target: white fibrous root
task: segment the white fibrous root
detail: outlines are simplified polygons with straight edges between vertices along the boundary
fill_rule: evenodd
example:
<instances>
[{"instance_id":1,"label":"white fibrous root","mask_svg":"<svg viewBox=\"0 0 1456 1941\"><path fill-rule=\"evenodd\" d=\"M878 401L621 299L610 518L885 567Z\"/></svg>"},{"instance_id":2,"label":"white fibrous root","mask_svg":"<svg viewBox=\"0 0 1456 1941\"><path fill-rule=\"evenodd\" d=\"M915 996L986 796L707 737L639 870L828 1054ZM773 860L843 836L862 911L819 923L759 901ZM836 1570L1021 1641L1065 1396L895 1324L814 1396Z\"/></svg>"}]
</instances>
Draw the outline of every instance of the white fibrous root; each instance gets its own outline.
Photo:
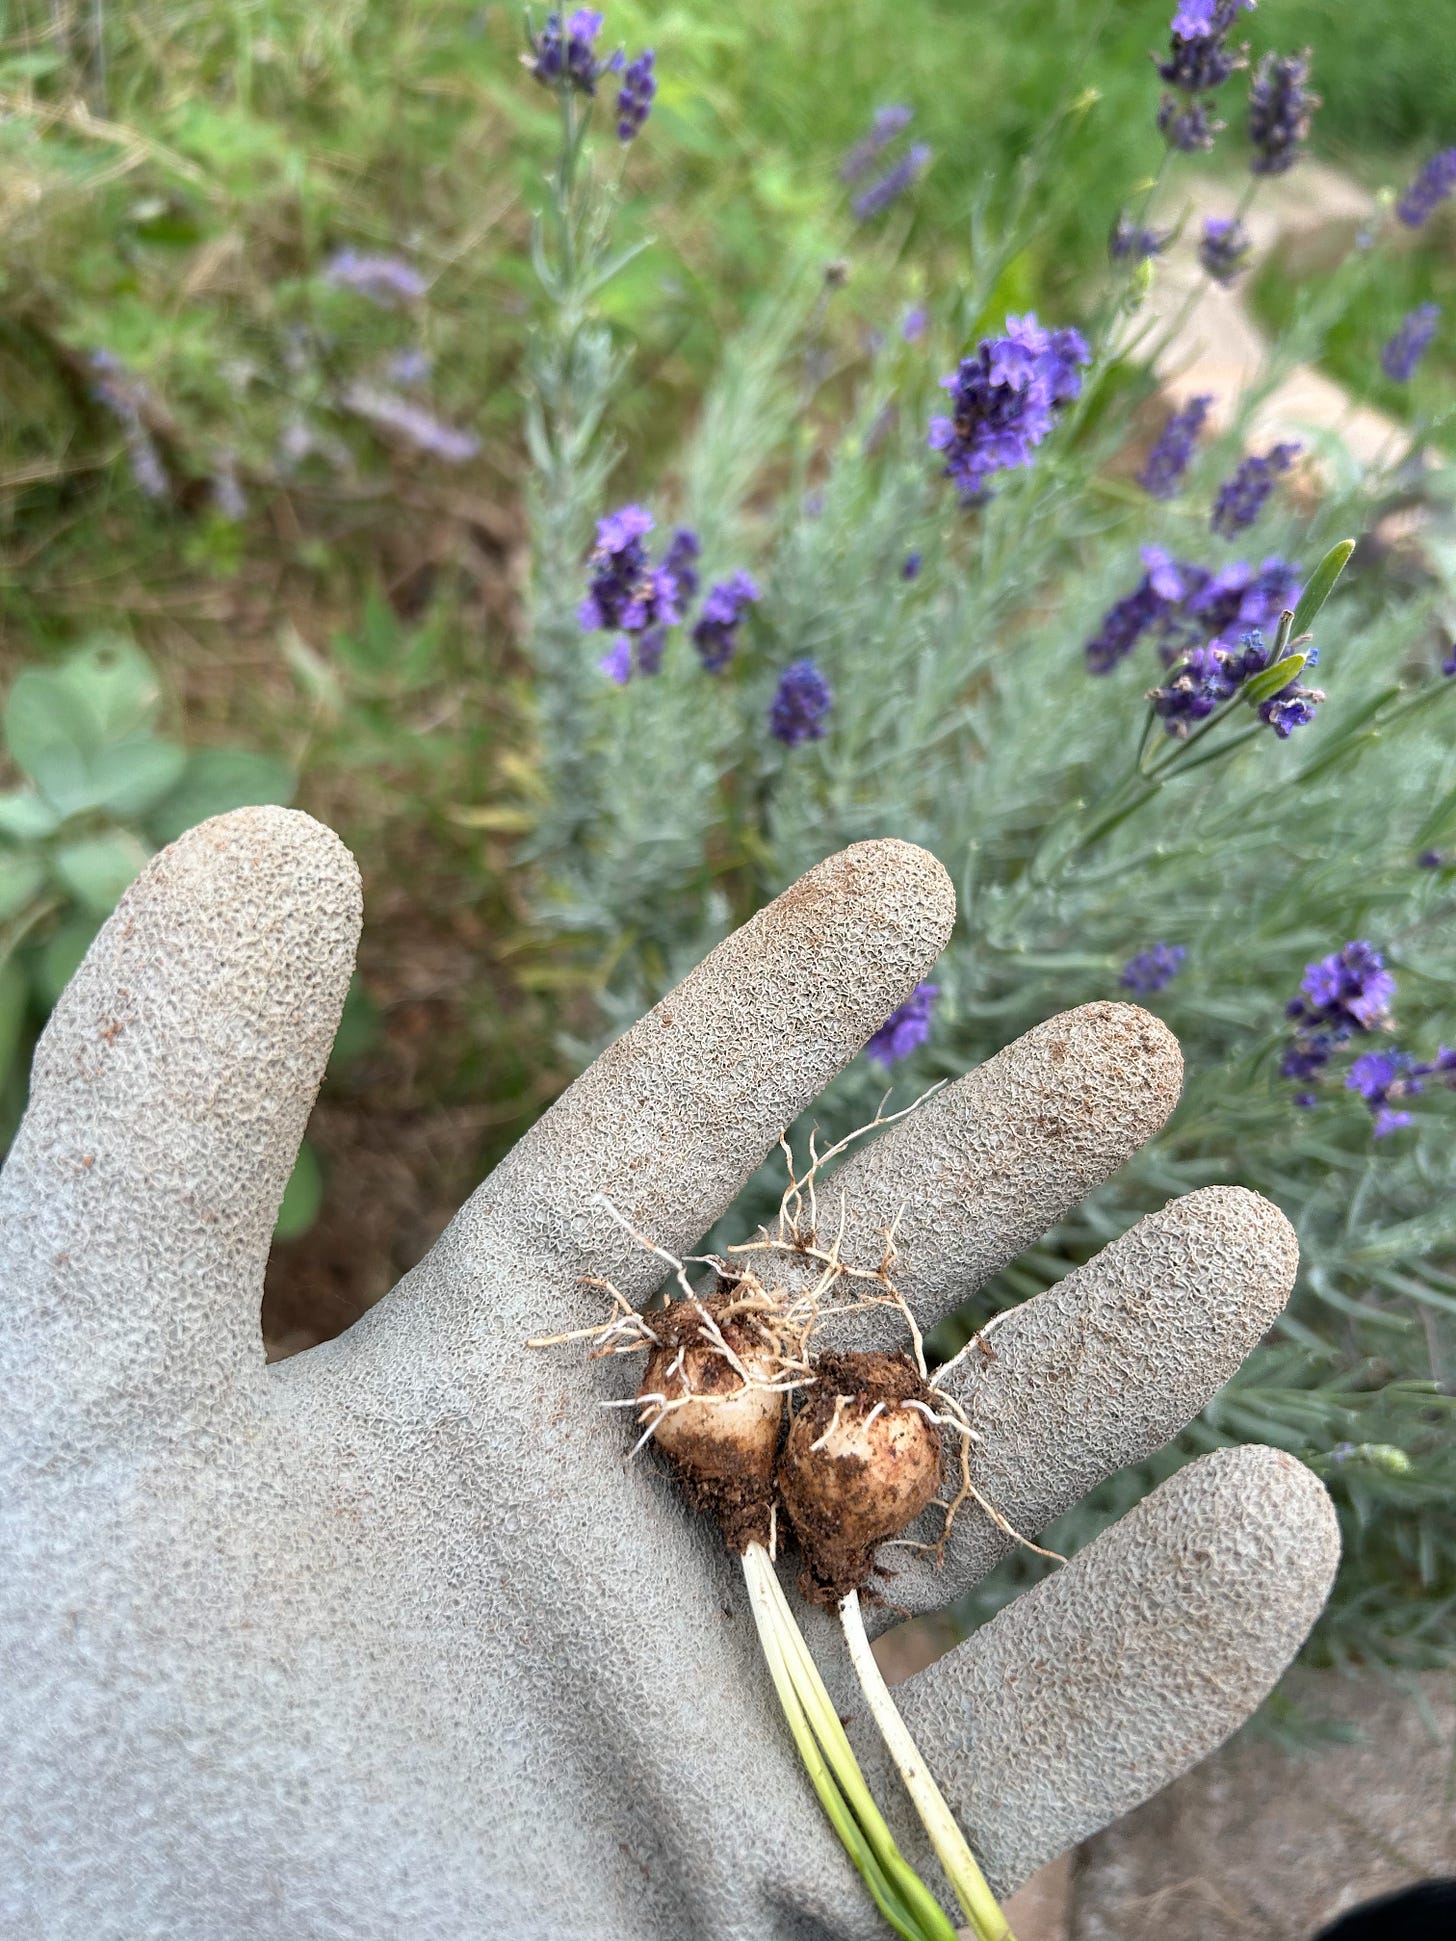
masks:
<instances>
[{"instance_id":1,"label":"white fibrous root","mask_svg":"<svg viewBox=\"0 0 1456 1941\"><path fill-rule=\"evenodd\" d=\"M757 1543L774 1552L781 1505L804 1554L801 1590L816 1603L833 1604L869 1580L880 1544L895 1540L934 1502L944 1514L937 1538L918 1547L942 1559L951 1525L962 1504L973 1499L1004 1531L1018 1535L972 1486L969 1459L974 1433L958 1400L927 1374L921 1330L893 1278L899 1217L882 1231L880 1259L869 1266L844 1259L844 1198L822 1204L820 1171L856 1139L905 1115L880 1112L871 1122L821 1154L811 1133L809 1166L800 1176L786 1138L781 1139L789 1174L775 1229L692 1263L713 1270L702 1291L692 1287L685 1263L640 1232L605 1197L600 1202L631 1240L669 1265L681 1295L663 1308L638 1312L612 1283L594 1275L583 1282L606 1293L613 1310L599 1325L531 1341L531 1347L585 1341L593 1358L645 1354L646 1364L636 1395L604 1406L635 1409L640 1433L631 1453L655 1441L695 1507L714 1517L735 1552ZM813 1339L822 1322L872 1308L892 1308L904 1322L911 1346L903 1354L817 1351ZM958 1473L958 1485L947 1500L937 1495L943 1478Z\"/></svg>"}]
</instances>

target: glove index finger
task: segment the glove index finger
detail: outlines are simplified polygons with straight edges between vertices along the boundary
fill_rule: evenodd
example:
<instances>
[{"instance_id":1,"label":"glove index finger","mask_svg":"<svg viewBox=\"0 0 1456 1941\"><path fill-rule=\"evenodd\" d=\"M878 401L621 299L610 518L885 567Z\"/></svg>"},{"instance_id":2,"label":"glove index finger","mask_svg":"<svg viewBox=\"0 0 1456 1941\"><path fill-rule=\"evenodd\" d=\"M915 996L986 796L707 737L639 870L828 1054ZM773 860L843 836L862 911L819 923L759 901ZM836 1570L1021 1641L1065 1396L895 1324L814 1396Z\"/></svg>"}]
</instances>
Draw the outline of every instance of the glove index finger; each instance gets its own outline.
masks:
<instances>
[{"instance_id":1,"label":"glove index finger","mask_svg":"<svg viewBox=\"0 0 1456 1941\"><path fill-rule=\"evenodd\" d=\"M702 1235L735 1197L782 1131L864 1044L931 966L948 939L956 910L951 880L933 855L907 842L883 840L859 843L819 863L722 943L642 1019L597 1058L476 1192L440 1243L451 1271L433 1277L432 1299L463 1304L456 1320L479 1326L482 1311L513 1304L525 1329L574 1326L571 1311L601 1319L601 1300L584 1300L574 1285L585 1274L607 1276L633 1301L648 1295L668 1270L632 1239L611 1209L642 1235L679 1255Z\"/></svg>"}]
</instances>

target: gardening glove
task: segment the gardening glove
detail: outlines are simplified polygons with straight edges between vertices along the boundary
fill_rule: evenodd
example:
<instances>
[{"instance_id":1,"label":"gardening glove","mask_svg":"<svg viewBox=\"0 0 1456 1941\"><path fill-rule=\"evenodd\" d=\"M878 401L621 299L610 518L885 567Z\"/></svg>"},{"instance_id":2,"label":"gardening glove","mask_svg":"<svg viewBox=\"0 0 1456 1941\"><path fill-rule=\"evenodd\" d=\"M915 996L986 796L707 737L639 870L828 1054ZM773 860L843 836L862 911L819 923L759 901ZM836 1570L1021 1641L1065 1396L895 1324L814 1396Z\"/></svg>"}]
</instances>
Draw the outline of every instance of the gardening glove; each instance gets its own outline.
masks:
<instances>
[{"instance_id":1,"label":"gardening glove","mask_svg":"<svg viewBox=\"0 0 1456 1941\"><path fill-rule=\"evenodd\" d=\"M630 1393L636 1364L526 1348L526 1339L602 1320L601 1274L641 1301L667 1271L610 1217L603 1195L642 1233L680 1254L725 1210L778 1136L929 969L950 934L955 899L939 863L903 842L866 842L827 859L726 941L568 1090L470 1200L424 1262L341 1339L267 1367L258 1312L273 1223L339 1019L361 914L355 866L333 834L299 813L255 808L209 821L160 854L122 899L54 1013L36 1054L31 1103L0 1185L4 1344L0 1933L50 1941L436 1941L871 1936L885 1931L809 1790L762 1664L738 1566L650 1454L628 1465L622 1418L597 1406ZM998 1890L1154 1792L1236 1728L1290 1660L1325 1598L1336 1559L1335 1521L1319 1483L1286 1454L1241 1447L1187 1466L1061 1570L899 1691L907 1719ZM957 1368L983 1493L1029 1533L1174 1433L1231 1374L1281 1309L1295 1271L1295 1241L1279 1212L1249 1192L1214 1188L1172 1203L1010 1318ZM881 1138L840 1175L850 1236L874 1242L898 1211L901 1281L926 1327L1098 1184L1166 1119L1180 1086L1175 1040L1138 1008L1094 1003L1034 1030ZM907 1564L891 1589L910 1608L959 1593L1009 1540L968 1505L941 1573ZM845 1698L862 1761L909 1856L924 1857L864 1714Z\"/></svg>"}]
</instances>

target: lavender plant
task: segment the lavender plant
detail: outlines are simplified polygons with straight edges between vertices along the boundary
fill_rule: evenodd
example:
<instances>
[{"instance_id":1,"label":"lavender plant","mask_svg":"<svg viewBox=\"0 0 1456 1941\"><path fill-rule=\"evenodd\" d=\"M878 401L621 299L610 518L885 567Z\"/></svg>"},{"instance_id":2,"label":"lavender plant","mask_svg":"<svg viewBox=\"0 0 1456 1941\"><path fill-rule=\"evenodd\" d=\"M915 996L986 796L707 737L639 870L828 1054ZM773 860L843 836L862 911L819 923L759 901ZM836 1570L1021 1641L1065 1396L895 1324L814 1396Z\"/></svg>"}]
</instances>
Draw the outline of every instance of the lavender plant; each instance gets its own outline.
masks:
<instances>
[{"instance_id":1,"label":"lavender plant","mask_svg":"<svg viewBox=\"0 0 1456 1941\"><path fill-rule=\"evenodd\" d=\"M962 284L916 296L914 333L888 326L830 376L836 279L795 263L728 353L666 484L639 484L660 525L689 529L713 593L695 618L689 590L629 685L603 670L575 608L600 570L589 534L624 498L603 430L620 365L592 298L616 263L600 192L586 185L576 101L563 92L563 151L546 225L577 258L539 254L545 295L533 409L535 589L531 630L552 799L533 835L540 917L597 969L598 1027L570 1045L584 1059L746 912L838 845L889 831L931 846L956 876L963 916L941 966L819 1107L834 1137L872 1114L888 1068L909 1087L959 1070L1053 1009L1128 990L1163 1009L1188 1054L1188 1090L1168 1133L1075 1217L984 1291L960 1327L1060 1276L1141 1210L1209 1181L1241 1180L1273 1196L1298 1225L1306 1263L1300 1293L1277 1334L1171 1453L1108 1486L1050 1539L1066 1550L1186 1456L1226 1440L1258 1439L1294 1450L1330 1480L1346 1520L1347 1567L1313 1650L1395 1667L1449 1660L1456 1648L1456 1538L1445 1503L1456 1476L1449 1433L1456 1312L1456 1155L1445 1008L1456 980L1456 767L1439 619L1456 592L1440 555L1415 579L1393 579L1367 537L1333 606L1320 608L1396 486L1394 473L1341 471L1313 503L1271 491L1298 454L1287 444L1243 455L1256 395L1235 402L1228 429L1156 468L1157 493L1129 495L1111 476L1133 379L1096 314L1048 326L992 308L983 269L1001 240L984 215ZM1294 1073L1326 1028L1286 1017L1286 994L1349 939L1366 939L1401 986L1401 1044ZM1202 114L1243 55L1228 42L1240 9L1188 6L1174 19L1170 114ZM1253 85L1251 186L1290 165L1308 133L1307 58L1261 61ZM1368 254L1336 276L1287 354L1314 355ZM1116 219L1114 256L1156 272L1157 237L1135 202ZM1248 248L1238 216L1203 236L1204 261L1228 276ZM861 180L905 121L888 108L845 167ZM1037 1566L1022 1555L972 1596L967 1622ZM674 569L666 552L632 581L645 613ZM736 1229L769 1211L778 1189L767 1173L733 1216ZM1254 557L1230 555L1257 524Z\"/></svg>"}]
</instances>

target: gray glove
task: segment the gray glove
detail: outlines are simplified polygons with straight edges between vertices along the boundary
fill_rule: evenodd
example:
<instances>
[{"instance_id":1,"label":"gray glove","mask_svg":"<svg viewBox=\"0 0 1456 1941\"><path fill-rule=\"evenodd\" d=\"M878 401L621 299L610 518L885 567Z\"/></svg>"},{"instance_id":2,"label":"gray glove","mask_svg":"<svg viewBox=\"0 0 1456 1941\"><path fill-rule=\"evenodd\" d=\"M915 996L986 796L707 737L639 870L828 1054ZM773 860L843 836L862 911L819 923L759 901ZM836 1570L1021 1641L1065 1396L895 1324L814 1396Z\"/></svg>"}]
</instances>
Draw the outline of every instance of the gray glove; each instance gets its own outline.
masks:
<instances>
[{"instance_id":1,"label":"gray glove","mask_svg":"<svg viewBox=\"0 0 1456 1941\"><path fill-rule=\"evenodd\" d=\"M604 1192L641 1230L681 1252L722 1212L776 1138L929 969L952 927L953 891L933 858L901 842L864 843L825 861L734 935L581 1077L477 1192L424 1263L341 1340L265 1367L257 1317L272 1224L339 1017L361 915L356 870L334 835L302 815L265 808L215 819L162 853L126 895L57 1008L36 1056L32 1102L0 1186L4 1335L0 1933L44 1941L480 1941L480 1937L869 1937L885 1931L814 1801L773 1699L736 1565L650 1455L627 1466L622 1420L596 1404L627 1391L634 1365L525 1349L526 1337L601 1320L590 1272L645 1298L664 1274L594 1199ZM1319 1483L1288 1455L1245 1447L1188 1466L1063 1569L899 1692L908 1721L999 1890L1156 1790L1231 1733L1285 1667L1322 1604L1336 1561L1335 1521ZM1295 1242L1280 1213L1244 1190L1209 1189L1156 1213L998 1328L995 1362L966 1358L959 1391L979 1431L978 1486L1023 1530L1036 1531L1108 1472L1157 1448L1223 1383L1278 1313L1294 1276ZM1163 1122L1178 1095L1180 1054L1163 1026L1136 1008L1100 1003L1044 1024L884 1135L840 1173L855 1233L873 1237L898 1208L905 1289L926 1326L1106 1176ZM906 1567L894 1595L913 1607L946 1600L1002 1554L1004 1538L968 1507L942 1574ZM844 1693L860 1755L908 1855L936 1877L866 1717ZM842 1665L838 1639L818 1618L808 1631L822 1664Z\"/></svg>"}]
</instances>

